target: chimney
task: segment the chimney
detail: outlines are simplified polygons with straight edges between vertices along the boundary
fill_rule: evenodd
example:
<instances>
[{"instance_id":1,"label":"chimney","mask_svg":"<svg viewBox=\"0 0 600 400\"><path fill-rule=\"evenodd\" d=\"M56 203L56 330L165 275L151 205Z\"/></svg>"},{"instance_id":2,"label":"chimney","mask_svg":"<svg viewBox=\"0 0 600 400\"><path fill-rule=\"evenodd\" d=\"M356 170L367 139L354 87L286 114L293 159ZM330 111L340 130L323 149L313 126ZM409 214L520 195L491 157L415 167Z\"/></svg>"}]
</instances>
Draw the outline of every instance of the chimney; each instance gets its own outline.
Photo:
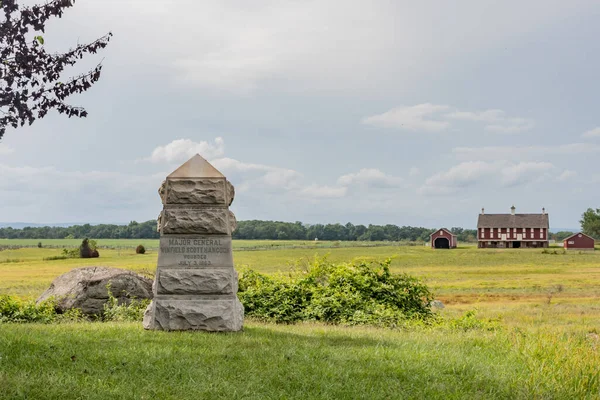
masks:
<instances>
[{"instance_id":1,"label":"chimney","mask_svg":"<svg viewBox=\"0 0 600 400\"><path fill-rule=\"evenodd\" d=\"M484 208L482 208L481 211L481 215L484 215Z\"/></svg>"},{"instance_id":2,"label":"chimney","mask_svg":"<svg viewBox=\"0 0 600 400\"><path fill-rule=\"evenodd\" d=\"M542 215L545 215L545 208L542 208Z\"/></svg>"},{"instance_id":3,"label":"chimney","mask_svg":"<svg viewBox=\"0 0 600 400\"><path fill-rule=\"evenodd\" d=\"M511 215L515 215L515 211L516 209L514 205L511 207Z\"/></svg>"}]
</instances>

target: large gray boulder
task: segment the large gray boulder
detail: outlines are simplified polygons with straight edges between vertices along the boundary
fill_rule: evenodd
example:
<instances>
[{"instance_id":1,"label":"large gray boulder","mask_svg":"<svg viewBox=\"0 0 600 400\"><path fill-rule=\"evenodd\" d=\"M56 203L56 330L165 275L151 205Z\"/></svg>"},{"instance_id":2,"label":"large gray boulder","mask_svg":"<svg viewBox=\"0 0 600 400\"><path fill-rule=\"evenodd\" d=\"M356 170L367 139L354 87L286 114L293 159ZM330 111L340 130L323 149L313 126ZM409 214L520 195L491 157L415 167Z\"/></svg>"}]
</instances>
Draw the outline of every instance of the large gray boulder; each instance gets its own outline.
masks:
<instances>
[{"instance_id":1,"label":"large gray boulder","mask_svg":"<svg viewBox=\"0 0 600 400\"><path fill-rule=\"evenodd\" d=\"M127 270L105 267L92 267L74 269L60 276L53 281L48 289L37 299L38 303L54 297L57 302L56 307L60 313L75 308L81 309L84 314L92 316L101 314L109 296L107 286L110 282L110 289L113 296L118 299L119 304L129 304L133 298L138 299L149 299L153 298L152 289L152 280Z\"/></svg>"}]
</instances>

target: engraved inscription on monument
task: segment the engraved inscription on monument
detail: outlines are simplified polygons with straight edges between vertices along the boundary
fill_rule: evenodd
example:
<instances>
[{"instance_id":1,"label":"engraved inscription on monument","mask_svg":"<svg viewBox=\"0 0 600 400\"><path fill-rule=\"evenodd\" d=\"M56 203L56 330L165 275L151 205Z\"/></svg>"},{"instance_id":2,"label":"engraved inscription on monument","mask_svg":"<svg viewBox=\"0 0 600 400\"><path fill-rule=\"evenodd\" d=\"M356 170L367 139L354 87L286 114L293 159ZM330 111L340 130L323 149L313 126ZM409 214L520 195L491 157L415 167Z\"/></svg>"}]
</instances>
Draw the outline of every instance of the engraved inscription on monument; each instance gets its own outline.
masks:
<instances>
[{"instance_id":1,"label":"engraved inscription on monument","mask_svg":"<svg viewBox=\"0 0 600 400\"><path fill-rule=\"evenodd\" d=\"M160 240L159 266L164 267L227 267L232 268L232 260L229 256L232 249L231 240L231 236L196 236L192 237L188 236L163 236Z\"/></svg>"},{"instance_id":2,"label":"engraved inscription on monument","mask_svg":"<svg viewBox=\"0 0 600 400\"><path fill-rule=\"evenodd\" d=\"M159 189L159 194L163 204L163 209L159 217L160 244L156 277L153 287L154 297L144 316L144 329L174 330L240 331L243 325L243 307L236 295L238 288L238 275L233 266L231 233L236 227L235 217L228 208L233 200L234 188L221 173L200 156L196 155L167 177Z\"/></svg>"}]
</instances>

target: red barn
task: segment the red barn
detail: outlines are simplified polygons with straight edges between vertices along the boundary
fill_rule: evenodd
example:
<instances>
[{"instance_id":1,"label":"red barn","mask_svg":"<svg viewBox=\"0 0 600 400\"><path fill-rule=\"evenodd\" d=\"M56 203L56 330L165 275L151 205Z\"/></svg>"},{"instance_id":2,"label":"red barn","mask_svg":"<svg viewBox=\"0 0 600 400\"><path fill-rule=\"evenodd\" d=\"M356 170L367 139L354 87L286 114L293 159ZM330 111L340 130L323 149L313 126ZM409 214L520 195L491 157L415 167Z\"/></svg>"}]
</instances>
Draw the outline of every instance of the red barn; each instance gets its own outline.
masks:
<instances>
[{"instance_id":1,"label":"red barn","mask_svg":"<svg viewBox=\"0 0 600 400\"><path fill-rule=\"evenodd\" d=\"M430 242L431 248L436 249L448 249L457 247L457 240L455 235L454 235L448 230L444 228L440 228L442 229L437 230L430 235Z\"/></svg>"},{"instance_id":2,"label":"red barn","mask_svg":"<svg viewBox=\"0 0 600 400\"><path fill-rule=\"evenodd\" d=\"M478 248L546 248L549 244L548 233L549 235L549 217L543 208L541 214L517 214L513 205L510 214L486 214L483 208L478 220Z\"/></svg>"},{"instance_id":3,"label":"red barn","mask_svg":"<svg viewBox=\"0 0 600 400\"><path fill-rule=\"evenodd\" d=\"M592 237L580 232L564 239L563 244L564 248L568 250L589 250L594 251L595 241Z\"/></svg>"}]
</instances>

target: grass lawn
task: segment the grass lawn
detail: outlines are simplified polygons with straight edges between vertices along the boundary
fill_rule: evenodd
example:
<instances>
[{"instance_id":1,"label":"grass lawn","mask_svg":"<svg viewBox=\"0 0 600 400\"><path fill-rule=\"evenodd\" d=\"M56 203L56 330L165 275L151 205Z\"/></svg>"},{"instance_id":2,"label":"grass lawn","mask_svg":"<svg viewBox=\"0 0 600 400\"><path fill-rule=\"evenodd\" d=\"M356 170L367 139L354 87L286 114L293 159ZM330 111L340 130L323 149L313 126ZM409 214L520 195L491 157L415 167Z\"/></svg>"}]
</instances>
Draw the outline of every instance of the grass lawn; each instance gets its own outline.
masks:
<instances>
[{"instance_id":1,"label":"grass lawn","mask_svg":"<svg viewBox=\"0 0 600 400\"><path fill-rule=\"evenodd\" d=\"M585 338L570 338L559 343L539 341L539 336L512 337L506 333L478 331L459 332L442 329L418 329L406 332L371 328L345 328L307 324L279 326L247 322L243 333L217 334L181 332L145 332L139 324L85 323L57 325L0 325L0 398L104 399L108 398L155 399L377 399L416 398L463 399L597 398L597 364L600 360L596 351L585 359L579 354L565 356L573 349L575 340L579 349L592 351L593 343L586 343Z\"/></svg>"}]
</instances>

